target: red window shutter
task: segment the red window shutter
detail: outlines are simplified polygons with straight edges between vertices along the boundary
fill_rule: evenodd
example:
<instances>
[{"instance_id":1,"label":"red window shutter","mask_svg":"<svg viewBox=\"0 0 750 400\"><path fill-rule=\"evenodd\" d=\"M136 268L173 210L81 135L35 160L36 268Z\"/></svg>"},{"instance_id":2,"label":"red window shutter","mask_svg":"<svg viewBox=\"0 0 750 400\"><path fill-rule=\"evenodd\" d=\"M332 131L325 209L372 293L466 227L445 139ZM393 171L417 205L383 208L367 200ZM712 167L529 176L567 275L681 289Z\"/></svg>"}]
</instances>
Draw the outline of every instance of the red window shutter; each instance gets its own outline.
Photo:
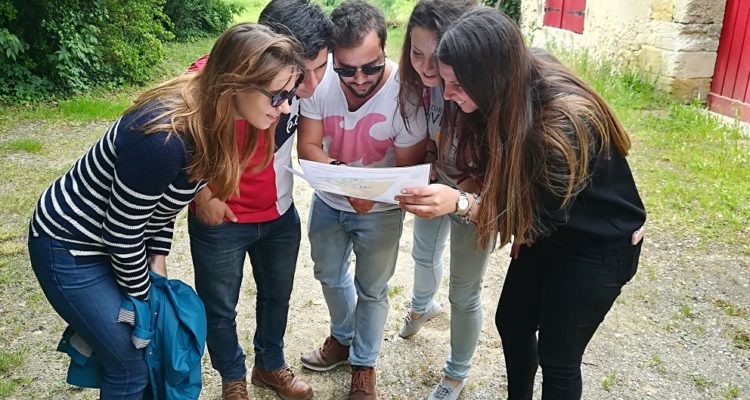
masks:
<instances>
[{"instance_id":1,"label":"red window shutter","mask_svg":"<svg viewBox=\"0 0 750 400\"><path fill-rule=\"evenodd\" d=\"M563 5L565 1L563 0L545 0L544 15L543 25L556 28L560 28L561 26Z\"/></svg>"},{"instance_id":2,"label":"red window shutter","mask_svg":"<svg viewBox=\"0 0 750 400\"><path fill-rule=\"evenodd\" d=\"M586 0L565 0L562 9L562 13L561 28L578 33L583 33L584 28L584 24L586 4Z\"/></svg>"}]
</instances>

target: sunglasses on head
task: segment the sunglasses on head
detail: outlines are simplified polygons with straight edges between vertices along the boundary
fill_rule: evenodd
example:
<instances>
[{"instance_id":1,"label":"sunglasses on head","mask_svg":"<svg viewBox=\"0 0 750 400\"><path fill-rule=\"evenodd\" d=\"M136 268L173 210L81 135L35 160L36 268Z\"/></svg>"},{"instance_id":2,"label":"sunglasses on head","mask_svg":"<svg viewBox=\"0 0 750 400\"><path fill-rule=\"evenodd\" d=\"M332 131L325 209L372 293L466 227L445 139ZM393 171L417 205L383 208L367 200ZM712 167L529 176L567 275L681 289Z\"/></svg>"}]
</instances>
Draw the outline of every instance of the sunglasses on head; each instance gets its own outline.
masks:
<instances>
[{"instance_id":1,"label":"sunglasses on head","mask_svg":"<svg viewBox=\"0 0 750 400\"><path fill-rule=\"evenodd\" d=\"M381 73L385 69L385 61L383 64L373 65L368 65L360 67L336 67L334 66L333 70L341 77L351 78L355 76L358 70L361 70L364 74L369 76L374 75Z\"/></svg>"}]
</instances>

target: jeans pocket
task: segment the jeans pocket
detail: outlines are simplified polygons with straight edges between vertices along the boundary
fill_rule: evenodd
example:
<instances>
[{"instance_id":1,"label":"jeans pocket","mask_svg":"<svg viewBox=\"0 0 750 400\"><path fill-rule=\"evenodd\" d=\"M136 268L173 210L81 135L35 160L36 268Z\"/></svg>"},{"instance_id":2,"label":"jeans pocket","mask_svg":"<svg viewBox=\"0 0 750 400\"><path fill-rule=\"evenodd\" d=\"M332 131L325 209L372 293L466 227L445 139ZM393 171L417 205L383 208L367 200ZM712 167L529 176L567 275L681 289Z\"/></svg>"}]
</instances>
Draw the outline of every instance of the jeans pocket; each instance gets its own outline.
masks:
<instances>
[{"instance_id":1,"label":"jeans pocket","mask_svg":"<svg viewBox=\"0 0 750 400\"><path fill-rule=\"evenodd\" d=\"M618 250L618 283L623 285L629 282L634 276L637 271L643 240L641 240L637 245L625 247Z\"/></svg>"},{"instance_id":2,"label":"jeans pocket","mask_svg":"<svg viewBox=\"0 0 750 400\"><path fill-rule=\"evenodd\" d=\"M75 290L94 286L104 280L114 280L110 258L106 256L75 257L65 245L51 238L49 246L50 255L49 262L49 272L52 279L59 288L65 290Z\"/></svg>"},{"instance_id":3,"label":"jeans pocket","mask_svg":"<svg viewBox=\"0 0 750 400\"><path fill-rule=\"evenodd\" d=\"M222 219L222 222L218 224L209 224L205 223L198 218L192 211L188 211L188 228L190 234L204 232L208 232L220 230L227 225L227 221Z\"/></svg>"}]
</instances>

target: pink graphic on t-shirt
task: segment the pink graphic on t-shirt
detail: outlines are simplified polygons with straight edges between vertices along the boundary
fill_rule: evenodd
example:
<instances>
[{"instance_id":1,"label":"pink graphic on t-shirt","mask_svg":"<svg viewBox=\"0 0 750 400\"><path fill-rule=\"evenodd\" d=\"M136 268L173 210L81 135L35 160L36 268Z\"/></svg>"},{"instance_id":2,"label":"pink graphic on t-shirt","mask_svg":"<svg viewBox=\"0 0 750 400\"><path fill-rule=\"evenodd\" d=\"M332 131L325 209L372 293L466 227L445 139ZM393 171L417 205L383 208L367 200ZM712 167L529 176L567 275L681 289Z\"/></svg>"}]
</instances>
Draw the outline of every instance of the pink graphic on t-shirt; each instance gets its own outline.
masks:
<instances>
[{"instance_id":1,"label":"pink graphic on t-shirt","mask_svg":"<svg viewBox=\"0 0 750 400\"><path fill-rule=\"evenodd\" d=\"M371 113L360 119L353 129L345 129L342 125L344 116L328 116L323 119L324 136L332 138L328 150L329 156L349 164L361 160L362 165L366 166L384 159L388 150L393 147L394 140L390 138L383 140L376 139L371 136L370 131L374 125L388 120L383 114Z\"/></svg>"}]
</instances>

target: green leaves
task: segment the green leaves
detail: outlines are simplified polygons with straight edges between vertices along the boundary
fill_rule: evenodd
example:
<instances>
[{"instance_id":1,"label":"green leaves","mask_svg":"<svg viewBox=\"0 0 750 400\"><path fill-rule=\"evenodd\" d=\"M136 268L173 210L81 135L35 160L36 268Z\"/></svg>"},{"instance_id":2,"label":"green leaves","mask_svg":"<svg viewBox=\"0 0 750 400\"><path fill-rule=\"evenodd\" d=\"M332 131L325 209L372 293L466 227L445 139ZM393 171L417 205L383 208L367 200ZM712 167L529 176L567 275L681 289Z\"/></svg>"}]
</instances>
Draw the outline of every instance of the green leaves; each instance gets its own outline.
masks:
<instances>
[{"instance_id":1,"label":"green leaves","mask_svg":"<svg viewBox=\"0 0 750 400\"><path fill-rule=\"evenodd\" d=\"M223 31L231 23L233 15L242 8L219 0L32 0L19 1L0 0L0 72L0 103L21 103L82 93L97 87L111 88L129 84L142 84L151 80L165 54L164 44L175 39L188 39L201 36L213 36ZM173 10L174 20L166 13L167 9Z\"/></svg>"},{"instance_id":2,"label":"green leaves","mask_svg":"<svg viewBox=\"0 0 750 400\"><path fill-rule=\"evenodd\" d=\"M232 21L234 15L242 11L243 8L234 4L228 4L221 0L167 0L164 6L164 12L170 21L169 28L177 40L189 40L219 34L225 30Z\"/></svg>"}]
</instances>

